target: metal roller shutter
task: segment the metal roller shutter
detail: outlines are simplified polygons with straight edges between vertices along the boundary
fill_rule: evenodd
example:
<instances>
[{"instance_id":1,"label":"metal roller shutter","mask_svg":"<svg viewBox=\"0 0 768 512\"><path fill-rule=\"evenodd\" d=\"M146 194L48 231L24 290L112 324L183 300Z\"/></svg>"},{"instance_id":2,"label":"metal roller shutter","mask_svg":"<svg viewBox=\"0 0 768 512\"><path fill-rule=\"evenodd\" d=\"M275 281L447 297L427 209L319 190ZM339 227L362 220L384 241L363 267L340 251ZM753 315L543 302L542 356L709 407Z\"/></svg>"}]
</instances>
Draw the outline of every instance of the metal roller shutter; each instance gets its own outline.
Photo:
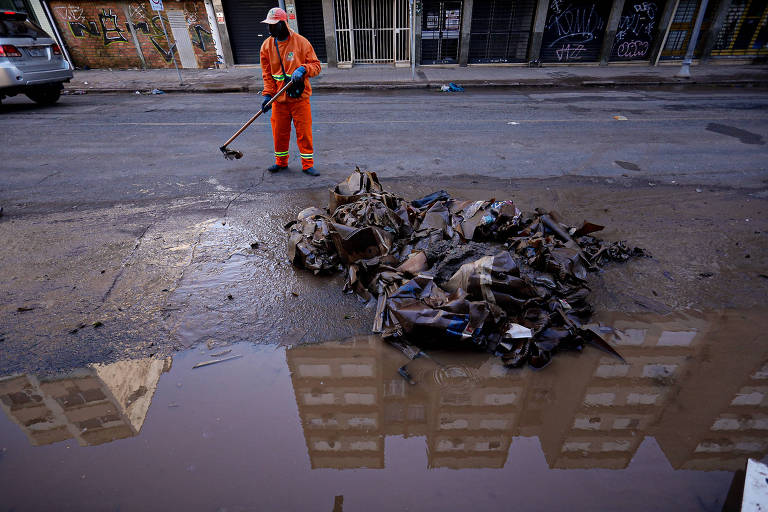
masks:
<instances>
[{"instance_id":1,"label":"metal roller shutter","mask_svg":"<svg viewBox=\"0 0 768 512\"><path fill-rule=\"evenodd\" d=\"M623 12L620 20L611 54L611 61L649 60L650 47L654 44L653 38L656 33L659 18L665 6L665 0L633 0L625 2Z\"/></svg>"},{"instance_id":2,"label":"metal roller shutter","mask_svg":"<svg viewBox=\"0 0 768 512\"><path fill-rule=\"evenodd\" d=\"M561 0L550 0L543 37L541 56L542 62L587 62L599 60L606 25L612 3L612 0L572 0L566 3Z\"/></svg>"},{"instance_id":3,"label":"metal roller shutter","mask_svg":"<svg viewBox=\"0 0 768 512\"><path fill-rule=\"evenodd\" d=\"M232 49L234 56L235 64L260 64L259 54L262 42L269 36L268 26L260 21L266 18L269 9L276 6L276 2L272 0L226 0L223 4Z\"/></svg>"},{"instance_id":4,"label":"metal roller shutter","mask_svg":"<svg viewBox=\"0 0 768 512\"><path fill-rule=\"evenodd\" d=\"M469 62L478 63L526 62L527 58L528 43L533 21L534 12L536 4L536 0L475 0L472 12L470 35Z\"/></svg>"},{"instance_id":5,"label":"metal roller shutter","mask_svg":"<svg viewBox=\"0 0 768 512\"><path fill-rule=\"evenodd\" d=\"M326 50L322 3L316 0L295 0L298 27L299 33L308 39L315 51L318 58L321 62L327 62L327 55Z\"/></svg>"}]
</instances>

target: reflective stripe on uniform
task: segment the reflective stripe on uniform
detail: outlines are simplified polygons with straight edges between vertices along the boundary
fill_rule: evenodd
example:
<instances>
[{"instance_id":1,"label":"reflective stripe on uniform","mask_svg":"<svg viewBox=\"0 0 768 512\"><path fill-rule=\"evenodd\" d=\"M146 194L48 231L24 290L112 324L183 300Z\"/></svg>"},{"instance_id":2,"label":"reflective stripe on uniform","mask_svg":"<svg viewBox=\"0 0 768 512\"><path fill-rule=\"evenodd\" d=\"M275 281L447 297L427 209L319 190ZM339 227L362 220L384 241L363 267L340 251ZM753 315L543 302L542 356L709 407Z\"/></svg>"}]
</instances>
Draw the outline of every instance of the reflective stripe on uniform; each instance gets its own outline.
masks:
<instances>
[{"instance_id":1,"label":"reflective stripe on uniform","mask_svg":"<svg viewBox=\"0 0 768 512\"><path fill-rule=\"evenodd\" d=\"M308 154L300 153L301 158L304 159L313 159L313 154Z\"/></svg>"},{"instance_id":2,"label":"reflective stripe on uniform","mask_svg":"<svg viewBox=\"0 0 768 512\"><path fill-rule=\"evenodd\" d=\"M289 151L284 151L286 152L276 152L274 153L276 157L284 156L288 156L289 155Z\"/></svg>"}]
</instances>

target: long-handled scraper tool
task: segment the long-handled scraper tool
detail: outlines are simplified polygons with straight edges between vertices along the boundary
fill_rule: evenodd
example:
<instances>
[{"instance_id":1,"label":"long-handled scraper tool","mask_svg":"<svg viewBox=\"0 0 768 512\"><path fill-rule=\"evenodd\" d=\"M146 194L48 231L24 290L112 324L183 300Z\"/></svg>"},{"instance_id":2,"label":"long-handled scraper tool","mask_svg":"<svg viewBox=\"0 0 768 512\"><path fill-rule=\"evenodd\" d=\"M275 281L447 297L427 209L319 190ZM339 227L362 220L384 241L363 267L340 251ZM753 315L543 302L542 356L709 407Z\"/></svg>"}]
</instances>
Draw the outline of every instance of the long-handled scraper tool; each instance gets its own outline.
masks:
<instances>
[{"instance_id":1,"label":"long-handled scraper tool","mask_svg":"<svg viewBox=\"0 0 768 512\"><path fill-rule=\"evenodd\" d=\"M220 149L226 159L233 160L242 158L243 153L241 152L227 147L259 117L264 113L264 108L269 106L288 89L289 86L293 83L292 80L288 80L288 82L277 92L273 98L262 107L262 109L246 122Z\"/></svg>"}]
</instances>

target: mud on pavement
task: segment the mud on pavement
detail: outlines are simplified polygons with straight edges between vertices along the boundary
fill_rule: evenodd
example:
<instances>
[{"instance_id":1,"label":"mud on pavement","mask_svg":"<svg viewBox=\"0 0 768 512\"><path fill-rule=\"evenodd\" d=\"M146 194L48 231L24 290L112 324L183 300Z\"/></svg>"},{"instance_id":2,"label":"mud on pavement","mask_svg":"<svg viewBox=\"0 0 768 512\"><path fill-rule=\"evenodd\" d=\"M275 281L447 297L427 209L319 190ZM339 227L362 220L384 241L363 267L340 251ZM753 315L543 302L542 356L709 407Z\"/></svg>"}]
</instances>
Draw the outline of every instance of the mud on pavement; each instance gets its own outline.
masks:
<instances>
[{"instance_id":1,"label":"mud on pavement","mask_svg":"<svg viewBox=\"0 0 768 512\"><path fill-rule=\"evenodd\" d=\"M53 213L38 212L0 218L5 242L0 249L3 304L0 309L0 373L61 370L90 363L165 354L202 342L213 348L235 342L294 344L339 339L368 332L373 313L353 296L341 294L342 277L319 277L294 269L285 257L286 236L282 228L301 209L327 201L327 188L282 192L250 191L233 198L231 194L153 203L59 208ZM380 176L393 193L416 198L443 188L454 196L472 200L511 199L524 211L536 207L557 210L564 220L575 225L586 219L608 227L600 236L606 241L626 239L650 252L654 257L637 259L630 265L611 265L608 271L589 276L590 300L596 311L665 313L690 309L752 308L763 303L768 291L766 236L768 225L766 191L654 184L640 181L569 178L542 180L495 180L469 176L436 180L406 179L392 180Z\"/></svg>"}]
</instances>

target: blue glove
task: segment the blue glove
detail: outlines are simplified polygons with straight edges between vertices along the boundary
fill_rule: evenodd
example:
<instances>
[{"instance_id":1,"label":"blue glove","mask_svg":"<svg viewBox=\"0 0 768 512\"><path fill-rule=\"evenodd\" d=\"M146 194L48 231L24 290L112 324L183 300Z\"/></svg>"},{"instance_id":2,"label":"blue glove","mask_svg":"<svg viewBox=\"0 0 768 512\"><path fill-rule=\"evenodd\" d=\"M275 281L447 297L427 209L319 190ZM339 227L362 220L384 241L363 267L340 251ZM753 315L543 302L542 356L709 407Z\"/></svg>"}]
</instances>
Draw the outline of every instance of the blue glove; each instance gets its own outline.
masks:
<instances>
[{"instance_id":1,"label":"blue glove","mask_svg":"<svg viewBox=\"0 0 768 512\"><path fill-rule=\"evenodd\" d=\"M293 72L291 78L293 82L297 83L301 82L304 78L306 74L306 69L304 66L300 66Z\"/></svg>"},{"instance_id":2,"label":"blue glove","mask_svg":"<svg viewBox=\"0 0 768 512\"><path fill-rule=\"evenodd\" d=\"M267 103L272 99L272 95L264 95L264 99L262 105L262 109L265 113L272 109L271 105L267 106Z\"/></svg>"}]
</instances>

